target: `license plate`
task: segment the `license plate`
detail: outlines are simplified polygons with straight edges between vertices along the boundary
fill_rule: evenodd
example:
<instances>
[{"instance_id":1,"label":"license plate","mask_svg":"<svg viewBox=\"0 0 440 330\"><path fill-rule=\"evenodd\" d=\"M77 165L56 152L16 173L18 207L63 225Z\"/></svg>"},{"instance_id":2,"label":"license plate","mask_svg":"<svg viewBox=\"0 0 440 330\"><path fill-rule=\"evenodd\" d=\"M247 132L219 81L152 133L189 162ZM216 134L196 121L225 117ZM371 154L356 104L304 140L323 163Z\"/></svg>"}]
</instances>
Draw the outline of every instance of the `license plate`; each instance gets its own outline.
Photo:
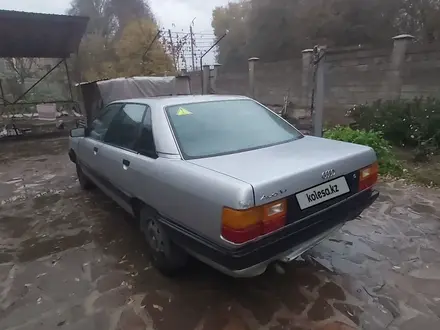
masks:
<instances>
[{"instance_id":1,"label":"license plate","mask_svg":"<svg viewBox=\"0 0 440 330\"><path fill-rule=\"evenodd\" d=\"M306 209L350 192L350 190L346 181L345 177L342 177L326 183L307 190L296 195L297 200L301 209L302 210Z\"/></svg>"}]
</instances>

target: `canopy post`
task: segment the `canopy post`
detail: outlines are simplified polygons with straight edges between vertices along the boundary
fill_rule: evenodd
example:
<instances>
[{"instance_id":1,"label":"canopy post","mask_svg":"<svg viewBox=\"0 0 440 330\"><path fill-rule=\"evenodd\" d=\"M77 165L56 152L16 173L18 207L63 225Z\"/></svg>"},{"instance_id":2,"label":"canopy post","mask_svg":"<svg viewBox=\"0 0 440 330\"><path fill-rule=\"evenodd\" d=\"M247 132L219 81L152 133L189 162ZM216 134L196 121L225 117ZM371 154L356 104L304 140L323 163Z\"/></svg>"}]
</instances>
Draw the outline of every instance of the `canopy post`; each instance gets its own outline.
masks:
<instances>
[{"instance_id":1,"label":"canopy post","mask_svg":"<svg viewBox=\"0 0 440 330\"><path fill-rule=\"evenodd\" d=\"M0 88L1 98L3 102L3 105L6 106L7 102L5 98L5 96L3 86L3 82L1 78L0 80Z\"/></svg>"},{"instance_id":2,"label":"canopy post","mask_svg":"<svg viewBox=\"0 0 440 330\"><path fill-rule=\"evenodd\" d=\"M64 63L66 74L69 90L70 96L70 100L73 101L73 93L71 81L69 70L67 62L67 58L65 58L64 61Z\"/></svg>"}]
</instances>

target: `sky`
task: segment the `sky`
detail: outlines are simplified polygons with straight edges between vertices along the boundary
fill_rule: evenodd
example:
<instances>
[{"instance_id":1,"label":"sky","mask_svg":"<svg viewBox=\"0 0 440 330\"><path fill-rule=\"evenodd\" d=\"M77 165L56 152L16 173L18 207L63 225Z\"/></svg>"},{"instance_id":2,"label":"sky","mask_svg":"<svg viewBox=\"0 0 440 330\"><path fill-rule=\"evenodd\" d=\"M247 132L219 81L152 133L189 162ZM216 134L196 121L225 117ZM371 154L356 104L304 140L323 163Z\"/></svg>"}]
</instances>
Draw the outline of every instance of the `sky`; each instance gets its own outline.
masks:
<instances>
[{"instance_id":1,"label":"sky","mask_svg":"<svg viewBox=\"0 0 440 330\"><path fill-rule=\"evenodd\" d=\"M184 29L184 32L188 30L192 20L195 18L194 23L194 30L198 32L208 32L212 33L211 21L212 15L212 11L215 6L224 5L228 3L228 0L149 0L154 13L155 13L161 24L164 28L169 28L173 29L174 27L179 30ZM4 0L0 0L1 3Z\"/></svg>"},{"instance_id":2,"label":"sky","mask_svg":"<svg viewBox=\"0 0 440 330\"><path fill-rule=\"evenodd\" d=\"M175 31L180 31L187 32L191 23L194 18L194 31L198 33L213 33L211 25L212 10L216 6L228 4L229 0L149 0L150 5L160 24L163 28ZM71 0L0 0L0 9L45 13L64 14L69 6ZM214 60L214 56L207 56L206 60L208 64L213 64Z\"/></svg>"}]
</instances>

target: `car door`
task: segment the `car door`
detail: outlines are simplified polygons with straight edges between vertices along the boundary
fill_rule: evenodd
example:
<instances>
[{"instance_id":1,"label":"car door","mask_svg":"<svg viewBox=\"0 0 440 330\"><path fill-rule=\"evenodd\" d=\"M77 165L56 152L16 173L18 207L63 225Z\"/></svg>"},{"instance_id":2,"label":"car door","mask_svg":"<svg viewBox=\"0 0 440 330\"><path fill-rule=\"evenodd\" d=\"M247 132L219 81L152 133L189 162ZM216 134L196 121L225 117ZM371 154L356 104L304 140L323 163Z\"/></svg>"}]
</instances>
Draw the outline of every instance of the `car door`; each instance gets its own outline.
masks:
<instances>
[{"instance_id":1,"label":"car door","mask_svg":"<svg viewBox=\"0 0 440 330\"><path fill-rule=\"evenodd\" d=\"M87 134L79 144L78 155L81 167L86 174L95 182L100 180L101 165L100 158L100 150L103 144L104 137L108 129L110 124L121 108L123 104L111 104L103 109L87 130Z\"/></svg>"},{"instance_id":2,"label":"car door","mask_svg":"<svg viewBox=\"0 0 440 330\"><path fill-rule=\"evenodd\" d=\"M134 153L127 156L130 162L129 168L126 172L126 177L124 180L127 184L130 195L134 196L150 205L154 205L157 198L158 190L158 180L161 175L160 171L161 169L157 161L158 157L156 150L153 134L151 108L147 107L140 129L138 138L134 148L137 153Z\"/></svg>"},{"instance_id":3,"label":"car door","mask_svg":"<svg viewBox=\"0 0 440 330\"><path fill-rule=\"evenodd\" d=\"M123 207L129 211L131 210L129 201L133 194L132 185L136 183L135 174L132 169L133 157L136 157L138 153L136 146L141 130L141 125L145 117L147 106L142 104L130 103L126 103L114 118L111 123L105 135L103 144L100 150L100 155L102 163L102 173L112 190L112 197Z\"/></svg>"}]
</instances>

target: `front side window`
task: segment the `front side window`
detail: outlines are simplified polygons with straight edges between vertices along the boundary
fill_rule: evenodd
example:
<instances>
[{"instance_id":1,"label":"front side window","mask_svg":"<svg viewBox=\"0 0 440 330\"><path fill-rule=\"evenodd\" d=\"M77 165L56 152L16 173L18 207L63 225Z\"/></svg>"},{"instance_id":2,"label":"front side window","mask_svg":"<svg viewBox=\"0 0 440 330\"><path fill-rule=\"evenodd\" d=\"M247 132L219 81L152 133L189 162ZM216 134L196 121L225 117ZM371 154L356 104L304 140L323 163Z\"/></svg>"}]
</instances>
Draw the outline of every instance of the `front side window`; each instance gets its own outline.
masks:
<instances>
[{"instance_id":1,"label":"front side window","mask_svg":"<svg viewBox=\"0 0 440 330\"><path fill-rule=\"evenodd\" d=\"M127 149L134 150L141 124L145 114L146 106L139 104L126 104L118 114L113 119L105 136L104 142Z\"/></svg>"},{"instance_id":2,"label":"front side window","mask_svg":"<svg viewBox=\"0 0 440 330\"><path fill-rule=\"evenodd\" d=\"M115 116L117 115L123 104L111 104L102 110L101 114L93 121L90 128L90 132L89 137L99 141L103 141L105 134L106 134L110 124Z\"/></svg>"},{"instance_id":3,"label":"front side window","mask_svg":"<svg viewBox=\"0 0 440 330\"><path fill-rule=\"evenodd\" d=\"M167 107L166 112L183 156L185 159L189 159L218 156L252 150L289 142L302 137L301 133L271 111L252 100L228 100L208 102L185 104Z\"/></svg>"}]
</instances>

